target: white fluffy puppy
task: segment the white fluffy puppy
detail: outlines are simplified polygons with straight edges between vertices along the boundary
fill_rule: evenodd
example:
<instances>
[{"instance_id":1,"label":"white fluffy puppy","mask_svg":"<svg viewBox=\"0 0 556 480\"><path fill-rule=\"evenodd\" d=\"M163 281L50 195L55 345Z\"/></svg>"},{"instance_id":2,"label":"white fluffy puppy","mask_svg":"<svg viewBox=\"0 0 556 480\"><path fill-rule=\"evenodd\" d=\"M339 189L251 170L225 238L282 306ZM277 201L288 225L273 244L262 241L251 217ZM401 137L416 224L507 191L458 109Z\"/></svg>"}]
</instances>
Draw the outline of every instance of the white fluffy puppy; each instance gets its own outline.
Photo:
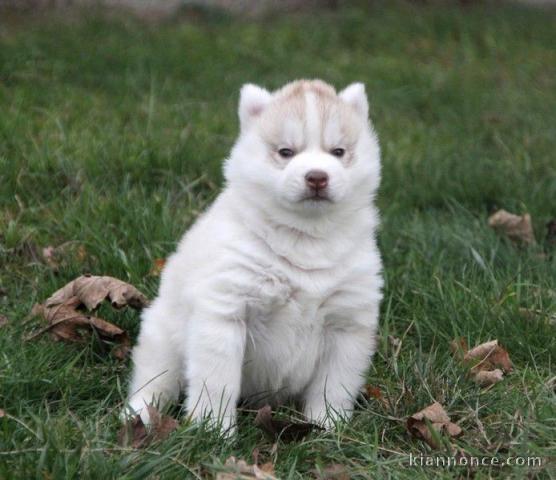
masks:
<instances>
[{"instance_id":1,"label":"white fluffy puppy","mask_svg":"<svg viewBox=\"0 0 556 480\"><path fill-rule=\"evenodd\" d=\"M274 93L253 85L243 86L238 110L242 132L225 164L226 187L211 207L183 237L176 252L168 260L162 274L159 295L142 316L141 332L133 354L134 369L128 407L148 422L147 404L175 401L182 389L187 393L187 413L195 419L207 416L225 431L234 429L238 399L242 398L254 404L277 404L293 398L301 401L307 418L331 426L338 417L349 417L374 350L381 294L381 261L374 238L379 216L372 200L380 181L379 145L368 119L368 104L363 84L353 84L337 94L331 86L317 80L292 82Z\"/></svg>"}]
</instances>

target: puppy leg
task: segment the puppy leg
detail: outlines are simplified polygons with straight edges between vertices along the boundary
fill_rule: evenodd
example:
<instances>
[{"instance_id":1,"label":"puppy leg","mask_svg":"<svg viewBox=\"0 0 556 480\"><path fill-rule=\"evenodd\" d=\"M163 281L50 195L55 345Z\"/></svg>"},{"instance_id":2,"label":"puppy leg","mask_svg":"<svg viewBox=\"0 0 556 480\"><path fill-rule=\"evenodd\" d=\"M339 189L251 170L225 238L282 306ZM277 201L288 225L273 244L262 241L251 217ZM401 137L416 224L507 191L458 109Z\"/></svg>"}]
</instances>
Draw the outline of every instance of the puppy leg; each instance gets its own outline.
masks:
<instances>
[{"instance_id":1,"label":"puppy leg","mask_svg":"<svg viewBox=\"0 0 556 480\"><path fill-rule=\"evenodd\" d=\"M211 424L218 427L226 434L232 433L235 429L236 417L236 406L239 399L241 386L241 375L245 344L245 324L237 319L210 314L205 314L193 319L192 328L188 335L187 342L186 374L187 388L187 412L194 419L198 420L209 416Z\"/></svg>"},{"instance_id":2,"label":"puppy leg","mask_svg":"<svg viewBox=\"0 0 556 480\"><path fill-rule=\"evenodd\" d=\"M150 404L162 408L167 402L177 401L182 381L182 355L175 346L166 326L171 323L171 314L160 299L157 299L150 308L144 311L138 343L132 352L133 364L133 373L129 391L128 407L122 416L126 419L130 414L134 415L139 414L146 425L150 421L146 406Z\"/></svg>"},{"instance_id":3,"label":"puppy leg","mask_svg":"<svg viewBox=\"0 0 556 480\"><path fill-rule=\"evenodd\" d=\"M307 418L314 422L323 424L328 428L333 427L335 422L338 418L349 418L352 414L354 402L363 383L365 373L370 363L370 359L374 351L374 328L364 327L359 325L343 329L330 330L325 339L325 346L322 357L314 377L304 394L304 412Z\"/></svg>"}]
</instances>

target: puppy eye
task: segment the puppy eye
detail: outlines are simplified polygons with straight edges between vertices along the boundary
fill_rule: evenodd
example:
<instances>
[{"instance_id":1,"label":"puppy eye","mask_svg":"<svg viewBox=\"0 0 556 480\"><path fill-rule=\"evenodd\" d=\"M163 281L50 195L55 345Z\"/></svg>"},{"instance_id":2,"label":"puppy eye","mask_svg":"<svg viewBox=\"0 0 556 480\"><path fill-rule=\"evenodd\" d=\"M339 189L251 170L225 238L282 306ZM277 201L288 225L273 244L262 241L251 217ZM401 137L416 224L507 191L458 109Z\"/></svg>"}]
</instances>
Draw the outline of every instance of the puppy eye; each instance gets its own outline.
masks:
<instances>
[{"instance_id":1,"label":"puppy eye","mask_svg":"<svg viewBox=\"0 0 556 480\"><path fill-rule=\"evenodd\" d=\"M295 154L295 153L292 149L286 148L280 148L278 152L281 157L286 158L290 158L294 156Z\"/></svg>"},{"instance_id":2,"label":"puppy eye","mask_svg":"<svg viewBox=\"0 0 556 480\"><path fill-rule=\"evenodd\" d=\"M330 151L330 153L333 155L340 158L344 156L345 152L345 149L341 148L335 148Z\"/></svg>"}]
</instances>

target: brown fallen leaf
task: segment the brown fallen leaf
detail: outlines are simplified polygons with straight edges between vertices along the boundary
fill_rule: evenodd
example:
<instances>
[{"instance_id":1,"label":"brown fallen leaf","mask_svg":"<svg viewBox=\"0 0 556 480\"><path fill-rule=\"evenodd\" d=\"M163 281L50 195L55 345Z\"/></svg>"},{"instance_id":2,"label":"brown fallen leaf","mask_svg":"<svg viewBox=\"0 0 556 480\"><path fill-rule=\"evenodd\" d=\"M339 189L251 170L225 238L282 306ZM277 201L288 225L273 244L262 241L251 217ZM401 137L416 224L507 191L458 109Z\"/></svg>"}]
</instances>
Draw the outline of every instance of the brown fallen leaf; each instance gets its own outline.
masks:
<instances>
[{"instance_id":1,"label":"brown fallen leaf","mask_svg":"<svg viewBox=\"0 0 556 480\"><path fill-rule=\"evenodd\" d=\"M416 438L422 439L433 448L438 448L439 444L437 438L440 435L445 435L449 438L454 437L459 437L463 432L461 428L456 424L452 423L448 415L440 403L435 402L424 409L409 417L407 421L407 430Z\"/></svg>"},{"instance_id":2,"label":"brown fallen leaf","mask_svg":"<svg viewBox=\"0 0 556 480\"><path fill-rule=\"evenodd\" d=\"M331 464L322 469L316 469L313 471L314 475L317 480L349 480L352 478L346 466L339 464Z\"/></svg>"},{"instance_id":3,"label":"brown fallen leaf","mask_svg":"<svg viewBox=\"0 0 556 480\"><path fill-rule=\"evenodd\" d=\"M232 456L227 459L224 466L225 470L216 474L216 480L278 480L274 473L274 466L270 463L259 466L255 464L251 465L245 461Z\"/></svg>"},{"instance_id":4,"label":"brown fallen leaf","mask_svg":"<svg viewBox=\"0 0 556 480\"><path fill-rule=\"evenodd\" d=\"M118 309L128 305L134 308L139 309L148 305L148 300L142 293L133 286L121 280L108 276L103 276L83 275L72 281L57 291L50 297L46 300L45 305L51 307L62 304L75 297L89 310L93 310L97 308L100 303L106 299L109 299L113 307Z\"/></svg>"},{"instance_id":5,"label":"brown fallen leaf","mask_svg":"<svg viewBox=\"0 0 556 480\"><path fill-rule=\"evenodd\" d=\"M112 277L102 276L81 276L66 285L53 294L45 303L35 305L31 313L44 318L48 325L30 336L26 340L33 339L42 334L49 332L54 339L81 343L85 341L87 333L95 333L103 341L111 341L119 344L111 351L115 357L122 360L127 357L131 344L127 332L119 327L98 317L88 314L79 308L83 306L90 310L94 310L104 299L109 298L113 307L120 308L129 305L135 308L140 308L148 304L146 297L134 287L127 283Z\"/></svg>"},{"instance_id":6,"label":"brown fallen leaf","mask_svg":"<svg viewBox=\"0 0 556 480\"><path fill-rule=\"evenodd\" d=\"M4 410L0 408L0 418L4 417L5 416L5 412Z\"/></svg>"},{"instance_id":7,"label":"brown fallen leaf","mask_svg":"<svg viewBox=\"0 0 556 480\"><path fill-rule=\"evenodd\" d=\"M504 373L512 372L513 366L508 353L501 345L500 347L498 340L493 340L479 345L468 351L464 356L464 361L472 365L471 370L472 373L479 371L492 370L498 368L502 369Z\"/></svg>"},{"instance_id":8,"label":"brown fallen leaf","mask_svg":"<svg viewBox=\"0 0 556 480\"><path fill-rule=\"evenodd\" d=\"M382 393L380 388L376 386L374 386L370 384L367 384L363 386L363 392L364 396L368 399L373 398L377 400L382 400Z\"/></svg>"},{"instance_id":9,"label":"brown fallen leaf","mask_svg":"<svg viewBox=\"0 0 556 480\"><path fill-rule=\"evenodd\" d=\"M496 369L491 371L489 370L479 371L474 374L473 377L474 382L483 387L492 385L497 383L503 380L504 372L500 369Z\"/></svg>"},{"instance_id":10,"label":"brown fallen leaf","mask_svg":"<svg viewBox=\"0 0 556 480\"><path fill-rule=\"evenodd\" d=\"M2 314L0 314L0 329L8 324L8 317Z\"/></svg>"},{"instance_id":11,"label":"brown fallen leaf","mask_svg":"<svg viewBox=\"0 0 556 480\"><path fill-rule=\"evenodd\" d=\"M489 226L501 233L505 234L509 239L516 243L531 244L535 244L535 239L530 214L527 213L521 216L512 214L502 209L497 211L489 217L488 222Z\"/></svg>"},{"instance_id":12,"label":"brown fallen leaf","mask_svg":"<svg viewBox=\"0 0 556 480\"><path fill-rule=\"evenodd\" d=\"M159 277L165 265L166 261L164 258L158 258L153 261L153 262L149 275L152 276Z\"/></svg>"},{"instance_id":13,"label":"brown fallen leaf","mask_svg":"<svg viewBox=\"0 0 556 480\"><path fill-rule=\"evenodd\" d=\"M29 340L45 333L49 332L54 339L80 343L86 341L85 333L90 332L94 332L103 340L109 340L120 344L117 348L130 350L130 340L126 331L109 322L76 309L76 307L80 304L80 300L75 297L66 304L57 305L50 307L40 304L33 306L32 315L40 316L46 320L47 326L28 337ZM117 357L121 358L123 354L114 352Z\"/></svg>"},{"instance_id":14,"label":"brown fallen leaf","mask_svg":"<svg viewBox=\"0 0 556 480\"><path fill-rule=\"evenodd\" d=\"M462 338L451 341L450 348L455 357L467 365L469 369L469 374L472 380L482 387L489 386L499 382L503 379L503 374L511 371L513 367L508 353L504 348L499 345L498 340L490 341L479 345L470 350L468 350L466 341Z\"/></svg>"},{"instance_id":15,"label":"brown fallen leaf","mask_svg":"<svg viewBox=\"0 0 556 480\"><path fill-rule=\"evenodd\" d=\"M166 415L162 415L154 406L148 405L147 407L151 422L147 428L141 419L138 415L123 425L118 433L118 443L122 446L130 446L133 448L139 448L144 447L156 441L161 441L167 438L177 428L179 424L177 420Z\"/></svg>"},{"instance_id":16,"label":"brown fallen leaf","mask_svg":"<svg viewBox=\"0 0 556 480\"><path fill-rule=\"evenodd\" d=\"M139 415L138 415L124 424L120 429L118 433L118 444L125 447L140 448L145 445L146 445L148 436L147 430Z\"/></svg>"},{"instance_id":17,"label":"brown fallen leaf","mask_svg":"<svg viewBox=\"0 0 556 480\"><path fill-rule=\"evenodd\" d=\"M308 422L299 422L292 420L285 420L273 418L270 405L266 405L258 410L254 423L258 427L266 433L271 439L280 439L286 442L299 440L306 436L314 430L321 431L325 429L321 426Z\"/></svg>"}]
</instances>

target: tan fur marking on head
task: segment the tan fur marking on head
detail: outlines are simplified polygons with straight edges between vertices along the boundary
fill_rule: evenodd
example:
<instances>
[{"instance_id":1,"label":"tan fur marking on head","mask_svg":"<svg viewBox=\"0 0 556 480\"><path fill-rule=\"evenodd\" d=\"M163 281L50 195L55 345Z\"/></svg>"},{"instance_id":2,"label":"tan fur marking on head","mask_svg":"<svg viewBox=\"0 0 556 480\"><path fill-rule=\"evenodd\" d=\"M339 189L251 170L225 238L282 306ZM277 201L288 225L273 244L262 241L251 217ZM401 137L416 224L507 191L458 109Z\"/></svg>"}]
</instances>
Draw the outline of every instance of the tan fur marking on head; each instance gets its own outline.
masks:
<instances>
[{"instance_id":1,"label":"tan fur marking on head","mask_svg":"<svg viewBox=\"0 0 556 480\"><path fill-rule=\"evenodd\" d=\"M332 98L336 97L336 91L332 86L320 80L297 80L286 85L277 91L276 92L276 97L281 98L285 100L294 97L303 97L306 92L313 92L319 97L325 97Z\"/></svg>"},{"instance_id":2,"label":"tan fur marking on head","mask_svg":"<svg viewBox=\"0 0 556 480\"><path fill-rule=\"evenodd\" d=\"M299 138L306 138L307 133L307 107L306 98L309 93L313 96L321 130L320 147L326 151L338 147L346 148L347 152L344 161L349 164L352 151L359 133L359 124L349 120L353 115L350 108L338 97L334 88L321 80L297 80L286 85L274 93L274 100L261 118L260 129L261 136L271 149L283 147L293 148L298 151L302 151L308 145L304 141L288 143L286 138L291 138L291 135L284 135L287 118L299 123ZM339 131L331 138L326 138L325 132L328 128L329 121L338 124ZM286 140L282 145L280 139Z\"/></svg>"}]
</instances>

